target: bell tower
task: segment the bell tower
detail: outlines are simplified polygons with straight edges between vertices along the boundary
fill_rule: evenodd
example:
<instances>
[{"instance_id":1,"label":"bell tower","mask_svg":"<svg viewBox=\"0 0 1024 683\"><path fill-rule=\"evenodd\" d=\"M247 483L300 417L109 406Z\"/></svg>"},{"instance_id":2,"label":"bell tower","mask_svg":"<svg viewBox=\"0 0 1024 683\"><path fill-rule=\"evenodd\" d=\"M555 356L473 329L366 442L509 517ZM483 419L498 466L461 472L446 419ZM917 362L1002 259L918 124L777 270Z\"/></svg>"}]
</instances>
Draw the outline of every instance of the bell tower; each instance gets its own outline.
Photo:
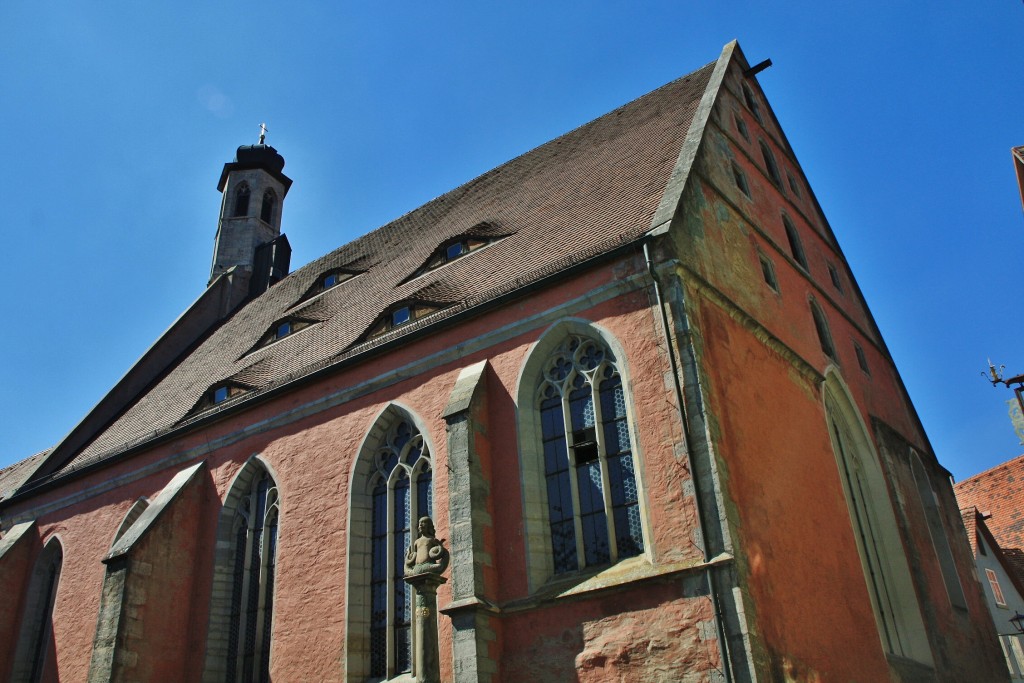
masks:
<instances>
[{"instance_id":1,"label":"bell tower","mask_svg":"<svg viewBox=\"0 0 1024 683\"><path fill-rule=\"evenodd\" d=\"M292 183L291 179L282 173L285 161L275 148L265 144L266 126L261 124L259 144L239 146L234 161L225 164L217 187L223 196L220 216L215 241L209 284L231 267L238 267L252 274L262 261L269 261L265 252L272 252L269 265L277 271L281 270L283 256L283 273L276 272L256 275L265 275L273 282L287 274L290 251L286 238L280 234L283 201Z\"/></svg>"}]
</instances>

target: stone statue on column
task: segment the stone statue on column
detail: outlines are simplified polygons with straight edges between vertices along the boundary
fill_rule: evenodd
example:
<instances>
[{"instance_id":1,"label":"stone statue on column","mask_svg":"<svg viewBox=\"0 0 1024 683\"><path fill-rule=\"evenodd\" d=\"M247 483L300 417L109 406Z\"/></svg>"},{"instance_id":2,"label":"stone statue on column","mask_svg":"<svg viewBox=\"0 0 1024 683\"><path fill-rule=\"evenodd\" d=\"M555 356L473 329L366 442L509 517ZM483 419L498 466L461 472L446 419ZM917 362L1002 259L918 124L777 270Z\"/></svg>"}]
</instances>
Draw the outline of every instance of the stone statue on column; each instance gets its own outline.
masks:
<instances>
[{"instance_id":1,"label":"stone statue on column","mask_svg":"<svg viewBox=\"0 0 1024 683\"><path fill-rule=\"evenodd\" d=\"M418 537L411 543L405 559L405 581L415 589L414 621L415 627L413 671L416 683L440 683L439 648L437 625L437 588L448 580L441 576L448 566L450 559L449 551L443 546L443 539L439 540L435 537L435 530L431 517L423 516L418 523Z\"/></svg>"}]
</instances>

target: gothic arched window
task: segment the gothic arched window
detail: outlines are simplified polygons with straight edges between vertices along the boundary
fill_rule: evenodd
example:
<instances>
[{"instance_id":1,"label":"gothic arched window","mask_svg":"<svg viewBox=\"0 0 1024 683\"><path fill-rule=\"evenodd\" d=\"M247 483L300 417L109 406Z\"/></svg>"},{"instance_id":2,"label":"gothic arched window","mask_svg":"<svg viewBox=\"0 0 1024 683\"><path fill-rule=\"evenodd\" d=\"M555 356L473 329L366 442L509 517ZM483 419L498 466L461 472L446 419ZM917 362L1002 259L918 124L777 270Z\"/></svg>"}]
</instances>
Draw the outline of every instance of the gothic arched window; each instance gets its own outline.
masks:
<instances>
[{"instance_id":1,"label":"gothic arched window","mask_svg":"<svg viewBox=\"0 0 1024 683\"><path fill-rule=\"evenodd\" d=\"M598 341L571 334L547 359L537 390L543 451L544 475L547 494L547 509L554 574L558 574L609 563L641 554L644 548L638 490L622 380L610 349Z\"/></svg>"},{"instance_id":2,"label":"gothic arched window","mask_svg":"<svg viewBox=\"0 0 1024 683\"><path fill-rule=\"evenodd\" d=\"M243 217L248 215L249 210L250 190L247 184L243 183L236 189L233 216L236 217Z\"/></svg>"},{"instance_id":3,"label":"gothic arched window","mask_svg":"<svg viewBox=\"0 0 1024 683\"><path fill-rule=\"evenodd\" d=\"M43 680L45 671L53 668L54 663L49 662L56 654L51 644L53 637L52 621L54 604L63 560L63 549L59 540L54 536L45 545L33 568L16 651L14 666L10 681L34 683Z\"/></svg>"},{"instance_id":4,"label":"gothic arched window","mask_svg":"<svg viewBox=\"0 0 1024 683\"><path fill-rule=\"evenodd\" d=\"M214 591L212 600L204 681L225 681L229 683L269 682L272 619L280 502L278 488L271 474L255 455L240 471L225 500L219 525L214 574Z\"/></svg>"},{"instance_id":5,"label":"gothic arched window","mask_svg":"<svg viewBox=\"0 0 1024 683\"><path fill-rule=\"evenodd\" d=\"M826 373L824 388L826 420L839 470L839 477L848 508L854 541L862 564L863 574L881 642L887 653L931 664L932 657L904 547L900 535L884 472L857 407L837 372L831 370Z\"/></svg>"},{"instance_id":6,"label":"gothic arched window","mask_svg":"<svg viewBox=\"0 0 1024 683\"><path fill-rule=\"evenodd\" d=\"M370 676L388 678L412 670L412 590L404 581L404 558L409 546L416 518L432 515L432 477L429 453L420 434L409 420L401 420L392 426L374 456L373 469L369 483L372 501L370 595Z\"/></svg>"},{"instance_id":7,"label":"gothic arched window","mask_svg":"<svg viewBox=\"0 0 1024 683\"><path fill-rule=\"evenodd\" d=\"M268 188L263 194L260 217L263 222L270 223L271 224L276 202L276 198L274 192Z\"/></svg>"}]
</instances>

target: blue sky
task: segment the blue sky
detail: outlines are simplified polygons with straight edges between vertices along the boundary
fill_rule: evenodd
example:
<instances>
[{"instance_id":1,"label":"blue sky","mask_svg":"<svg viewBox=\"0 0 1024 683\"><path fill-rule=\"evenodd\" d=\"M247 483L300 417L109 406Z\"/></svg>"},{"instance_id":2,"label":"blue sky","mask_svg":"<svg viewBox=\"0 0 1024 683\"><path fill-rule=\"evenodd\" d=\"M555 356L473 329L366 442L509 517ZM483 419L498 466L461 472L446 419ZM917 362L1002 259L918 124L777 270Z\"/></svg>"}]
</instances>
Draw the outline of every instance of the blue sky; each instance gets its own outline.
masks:
<instances>
[{"instance_id":1,"label":"blue sky","mask_svg":"<svg viewBox=\"0 0 1024 683\"><path fill-rule=\"evenodd\" d=\"M958 480L1024 452L1007 418L1008 389L992 387L980 377L989 356L1013 375L1024 371L1020 339L1022 215L1009 149L1024 144L1024 70L1020 48L1024 3L983 1L975 3L554 3L362 3L146 3L0 3L0 206L6 287L0 297L0 467L54 445L206 287L220 198L214 186L237 145L254 143L263 120L295 183L286 201L284 223L297 267L501 163L718 57L723 44L736 37L751 63L770 57L775 65L759 76L883 332L940 459Z\"/></svg>"}]
</instances>

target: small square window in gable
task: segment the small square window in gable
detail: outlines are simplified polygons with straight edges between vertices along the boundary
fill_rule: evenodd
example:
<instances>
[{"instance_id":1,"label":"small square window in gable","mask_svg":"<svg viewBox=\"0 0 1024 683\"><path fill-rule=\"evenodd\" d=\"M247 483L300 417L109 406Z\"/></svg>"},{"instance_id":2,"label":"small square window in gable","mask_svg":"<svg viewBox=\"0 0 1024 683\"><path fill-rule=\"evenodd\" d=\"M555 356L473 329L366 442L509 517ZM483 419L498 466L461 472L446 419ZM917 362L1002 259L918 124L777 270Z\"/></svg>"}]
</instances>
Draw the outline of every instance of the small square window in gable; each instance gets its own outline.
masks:
<instances>
[{"instance_id":1,"label":"small square window in gable","mask_svg":"<svg viewBox=\"0 0 1024 683\"><path fill-rule=\"evenodd\" d=\"M840 293L844 292L841 279L838 271L835 265L831 263L828 264L828 269L831 281L836 290Z\"/></svg>"},{"instance_id":2,"label":"small square window in gable","mask_svg":"<svg viewBox=\"0 0 1024 683\"><path fill-rule=\"evenodd\" d=\"M870 375L870 369L868 365L865 353L862 347L854 340L853 344L859 367L864 373Z\"/></svg>"},{"instance_id":3,"label":"small square window in gable","mask_svg":"<svg viewBox=\"0 0 1024 683\"><path fill-rule=\"evenodd\" d=\"M775 271L774 266L770 259L766 256L762 254L759 257L764 282L774 291L778 294L780 291L779 286Z\"/></svg>"},{"instance_id":4,"label":"small square window in gable","mask_svg":"<svg viewBox=\"0 0 1024 683\"><path fill-rule=\"evenodd\" d=\"M748 129L744 120L736 113L734 113L734 120L735 126L737 130L744 139L748 142L750 142L750 137Z\"/></svg>"},{"instance_id":5,"label":"small square window in gable","mask_svg":"<svg viewBox=\"0 0 1024 683\"><path fill-rule=\"evenodd\" d=\"M733 178L736 185L748 199L751 198L750 190L745 173L741 170L737 164L733 162L732 167Z\"/></svg>"},{"instance_id":6,"label":"small square window in gable","mask_svg":"<svg viewBox=\"0 0 1024 683\"><path fill-rule=\"evenodd\" d=\"M800 191L798 182L791 173L787 172L788 185L795 196L800 197L802 196Z\"/></svg>"}]
</instances>

